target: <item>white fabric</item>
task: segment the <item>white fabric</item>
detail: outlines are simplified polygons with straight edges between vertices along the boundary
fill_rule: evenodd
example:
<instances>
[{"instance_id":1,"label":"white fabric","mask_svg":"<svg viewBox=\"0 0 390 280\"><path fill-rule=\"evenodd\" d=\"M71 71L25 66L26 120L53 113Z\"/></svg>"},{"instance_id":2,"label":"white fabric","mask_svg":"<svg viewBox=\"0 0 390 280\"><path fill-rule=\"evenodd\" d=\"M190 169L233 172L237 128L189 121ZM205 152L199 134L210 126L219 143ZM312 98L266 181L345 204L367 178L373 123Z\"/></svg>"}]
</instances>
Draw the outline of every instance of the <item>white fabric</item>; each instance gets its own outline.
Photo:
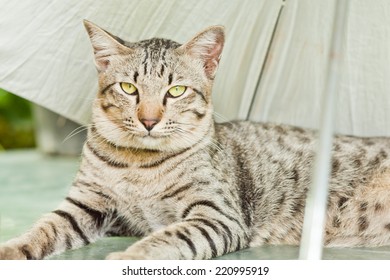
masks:
<instances>
[{"instance_id":1,"label":"white fabric","mask_svg":"<svg viewBox=\"0 0 390 280\"><path fill-rule=\"evenodd\" d=\"M334 1L288 0L282 12L278 27L270 51L266 69L262 75L250 116L254 120L279 122L314 128L318 128L319 119L333 19L333 9ZM343 64L340 90L337 94L336 101L335 131L339 133L366 136L390 136L390 62L390 1L386 0L367 1L363 0L351 0L349 6L348 31L345 37L345 58Z\"/></svg>"},{"instance_id":2,"label":"white fabric","mask_svg":"<svg viewBox=\"0 0 390 280\"><path fill-rule=\"evenodd\" d=\"M157 36L171 38L183 43L204 27L214 24L226 25L227 40L214 89L215 110L224 117L220 119L248 118L255 120L280 122L316 128L318 123L333 16L334 0L228 0L165 0L161 1L147 0L65 0L20 0L16 1L0 0L0 87L15 93L81 123L87 123L90 113L90 104L96 92L97 86L91 46L81 21L86 18L113 33L133 41ZM363 0L352 0L350 6L350 14L345 42L346 58L342 70L342 83L337 99L336 132L359 135L390 135L390 113L387 109L390 103L390 0L367 1Z\"/></svg>"}]
</instances>

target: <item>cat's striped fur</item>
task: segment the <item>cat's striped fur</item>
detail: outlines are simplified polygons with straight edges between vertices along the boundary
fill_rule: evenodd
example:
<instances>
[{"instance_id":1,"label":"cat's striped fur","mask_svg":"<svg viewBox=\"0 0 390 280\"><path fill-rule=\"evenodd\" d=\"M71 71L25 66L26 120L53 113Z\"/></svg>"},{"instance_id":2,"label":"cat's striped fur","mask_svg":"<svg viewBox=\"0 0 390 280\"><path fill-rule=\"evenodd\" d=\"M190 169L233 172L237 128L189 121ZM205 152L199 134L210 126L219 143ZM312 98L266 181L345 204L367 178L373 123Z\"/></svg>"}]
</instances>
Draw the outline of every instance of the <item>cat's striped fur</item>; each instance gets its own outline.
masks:
<instances>
[{"instance_id":1,"label":"cat's striped fur","mask_svg":"<svg viewBox=\"0 0 390 280\"><path fill-rule=\"evenodd\" d=\"M0 259L39 259L69 249L81 247L107 235L138 236L144 237L125 251L109 254L108 259L207 259L248 247L266 244L299 244L300 240L306 194L309 185L316 138L313 131L283 125L236 122L215 125L212 115L211 87L224 42L224 33L221 27L210 27L183 45L164 39L153 39L136 43L124 42L90 23L85 23L94 48L97 68L99 72L99 92L93 106L93 115L87 141L84 146L80 169L67 197L57 209L41 218L29 232L0 246ZM339 136L335 139L325 239L327 245L352 246L389 244L390 236L390 140L385 138L362 138ZM183 85L188 88L183 95L175 98L166 93L174 85ZM120 86L120 82L133 83L138 89L137 94L127 95Z\"/></svg>"}]
</instances>

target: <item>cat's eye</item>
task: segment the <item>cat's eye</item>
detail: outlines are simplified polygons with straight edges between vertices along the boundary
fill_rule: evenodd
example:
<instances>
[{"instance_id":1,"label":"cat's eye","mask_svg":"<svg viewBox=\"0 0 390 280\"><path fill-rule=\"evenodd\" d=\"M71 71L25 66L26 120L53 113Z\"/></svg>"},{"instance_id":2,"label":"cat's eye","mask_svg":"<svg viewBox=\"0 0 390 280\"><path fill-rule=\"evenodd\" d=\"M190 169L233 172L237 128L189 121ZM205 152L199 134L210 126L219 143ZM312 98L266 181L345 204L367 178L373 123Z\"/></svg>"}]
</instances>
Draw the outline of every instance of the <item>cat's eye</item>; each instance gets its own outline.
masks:
<instances>
[{"instance_id":1,"label":"cat's eye","mask_svg":"<svg viewBox=\"0 0 390 280\"><path fill-rule=\"evenodd\" d=\"M178 97L182 95L186 91L187 87L179 85L175 85L177 86L171 87L168 91L169 95L173 97Z\"/></svg>"},{"instance_id":2,"label":"cat's eye","mask_svg":"<svg viewBox=\"0 0 390 280\"><path fill-rule=\"evenodd\" d=\"M127 94L132 95L137 93L137 89L133 84L124 82L121 82L120 85L123 91Z\"/></svg>"}]
</instances>

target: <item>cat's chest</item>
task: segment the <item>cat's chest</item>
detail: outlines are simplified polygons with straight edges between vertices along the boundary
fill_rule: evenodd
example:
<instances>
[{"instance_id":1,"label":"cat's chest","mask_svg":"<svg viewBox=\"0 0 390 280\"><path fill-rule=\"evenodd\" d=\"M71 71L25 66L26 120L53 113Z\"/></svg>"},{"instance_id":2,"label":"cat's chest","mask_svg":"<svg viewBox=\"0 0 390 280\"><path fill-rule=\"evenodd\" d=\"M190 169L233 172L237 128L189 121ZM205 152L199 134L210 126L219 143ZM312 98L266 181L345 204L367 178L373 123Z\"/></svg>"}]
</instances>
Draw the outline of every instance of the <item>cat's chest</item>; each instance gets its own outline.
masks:
<instances>
[{"instance_id":1,"label":"cat's chest","mask_svg":"<svg viewBox=\"0 0 390 280\"><path fill-rule=\"evenodd\" d=\"M145 194L137 192L131 192L131 195L127 197L122 197L121 201L118 204L120 210L119 211L123 215L127 217L132 221L136 221L138 227L141 223L146 232L152 232L158 230L178 221L178 206L161 199L161 196L157 195L147 196Z\"/></svg>"},{"instance_id":2,"label":"cat's chest","mask_svg":"<svg viewBox=\"0 0 390 280\"><path fill-rule=\"evenodd\" d=\"M171 184L171 180L165 178L161 178L158 180L154 180L149 176L140 178L130 173L128 173L120 177L123 179L112 182L112 189L115 193L117 198L117 209L121 216L125 216L130 221L136 221L138 227L140 224L146 232L157 230L177 221L178 219L177 214L180 207L180 203L174 203L162 199L162 195L169 184Z\"/></svg>"}]
</instances>

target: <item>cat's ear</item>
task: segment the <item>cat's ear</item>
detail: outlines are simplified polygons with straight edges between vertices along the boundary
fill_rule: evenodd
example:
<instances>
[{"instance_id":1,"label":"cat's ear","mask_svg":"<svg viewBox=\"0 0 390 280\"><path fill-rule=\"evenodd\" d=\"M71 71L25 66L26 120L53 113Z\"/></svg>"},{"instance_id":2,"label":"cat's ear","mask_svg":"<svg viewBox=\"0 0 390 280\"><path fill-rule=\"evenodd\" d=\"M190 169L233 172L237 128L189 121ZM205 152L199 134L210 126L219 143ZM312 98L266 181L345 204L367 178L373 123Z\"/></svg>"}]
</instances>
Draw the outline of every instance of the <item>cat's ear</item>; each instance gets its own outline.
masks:
<instances>
[{"instance_id":1,"label":"cat's ear","mask_svg":"<svg viewBox=\"0 0 390 280\"><path fill-rule=\"evenodd\" d=\"M203 61L206 74L209 79L213 79L215 75L219 62L223 48L225 39L224 30L224 26L211 26L199 33L189 41L185 44L180 47L187 53L193 56L201 58Z\"/></svg>"},{"instance_id":2,"label":"cat's ear","mask_svg":"<svg viewBox=\"0 0 390 280\"><path fill-rule=\"evenodd\" d=\"M90 38L94 51L96 67L99 72L104 72L112 60L115 59L115 56L120 54L129 53L130 49L122 44L123 42L121 39L113 35L94 24L84 19L84 25Z\"/></svg>"}]
</instances>

